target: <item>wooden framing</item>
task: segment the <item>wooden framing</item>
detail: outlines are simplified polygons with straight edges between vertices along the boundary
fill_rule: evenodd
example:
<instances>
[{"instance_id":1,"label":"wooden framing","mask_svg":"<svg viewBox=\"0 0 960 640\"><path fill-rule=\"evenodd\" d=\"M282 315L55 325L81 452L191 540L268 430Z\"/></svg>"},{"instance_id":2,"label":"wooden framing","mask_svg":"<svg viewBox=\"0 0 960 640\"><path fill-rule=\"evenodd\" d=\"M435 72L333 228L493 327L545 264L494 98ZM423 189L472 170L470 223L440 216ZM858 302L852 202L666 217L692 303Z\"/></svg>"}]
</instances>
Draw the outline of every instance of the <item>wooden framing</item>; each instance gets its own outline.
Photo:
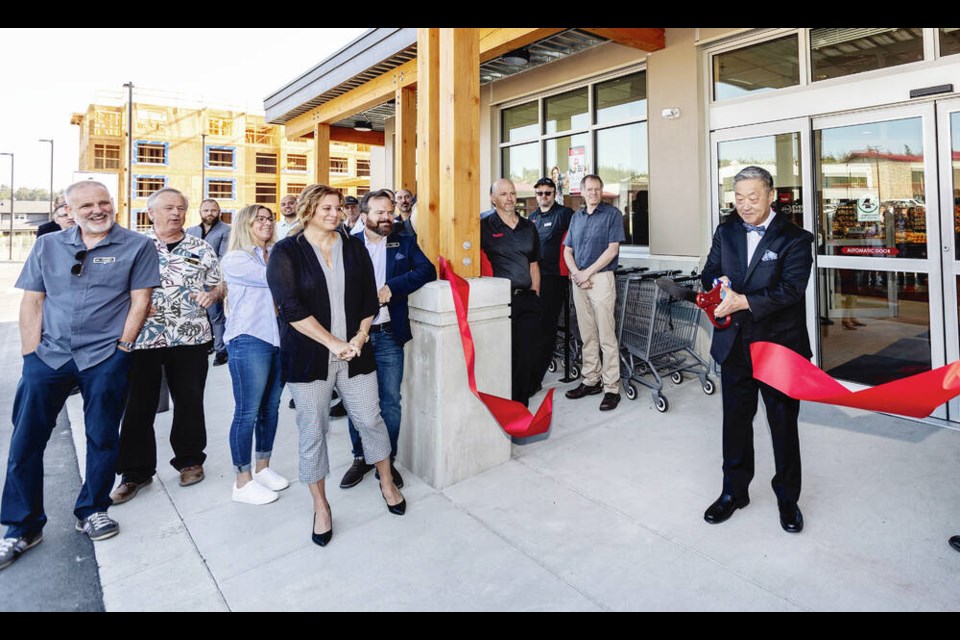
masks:
<instances>
[{"instance_id":1,"label":"wooden framing","mask_svg":"<svg viewBox=\"0 0 960 640\"><path fill-rule=\"evenodd\" d=\"M418 28L418 73L417 102L419 165L417 180L417 221L418 244L428 258L436 264L440 249L439 238L440 212L439 169L439 129L440 109L439 96L439 65L440 61L439 38L439 28Z\"/></svg>"},{"instance_id":2,"label":"wooden framing","mask_svg":"<svg viewBox=\"0 0 960 640\"><path fill-rule=\"evenodd\" d=\"M315 152L315 168L314 179L315 183L324 184L329 184L330 176L330 130L331 128L329 124L318 124L314 126Z\"/></svg>"},{"instance_id":3,"label":"wooden framing","mask_svg":"<svg viewBox=\"0 0 960 640\"><path fill-rule=\"evenodd\" d=\"M580 27L583 31L609 39L620 44L648 52L656 51L665 48L665 28L584 28Z\"/></svg>"},{"instance_id":4,"label":"wooden framing","mask_svg":"<svg viewBox=\"0 0 960 640\"><path fill-rule=\"evenodd\" d=\"M403 87L396 90L395 130L394 145L394 163L395 173L393 185L395 190L405 189L415 192L416 184L416 174L417 108L417 90L410 87Z\"/></svg>"}]
</instances>

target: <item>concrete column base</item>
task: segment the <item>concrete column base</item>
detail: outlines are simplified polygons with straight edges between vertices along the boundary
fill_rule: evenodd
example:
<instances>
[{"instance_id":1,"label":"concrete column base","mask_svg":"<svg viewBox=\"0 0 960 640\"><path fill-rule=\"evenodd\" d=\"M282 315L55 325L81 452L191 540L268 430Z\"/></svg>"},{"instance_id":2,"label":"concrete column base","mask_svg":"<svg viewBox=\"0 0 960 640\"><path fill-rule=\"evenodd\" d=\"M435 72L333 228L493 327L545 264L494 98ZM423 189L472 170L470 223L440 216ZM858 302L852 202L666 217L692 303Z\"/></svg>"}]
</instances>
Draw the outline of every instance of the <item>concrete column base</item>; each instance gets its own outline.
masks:
<instances>
[{"instance_id":1,"label":"concrete column base","mask_svg":"<svg viewBox=\"0 0 960 640\"><path fill-rule=\"evenodd\" d=\"M509 460L511 455L511 439L502 430L482 403L469 390L465 360L450 285L447 281L439 280L426 285L409 298L412 338L405 350L405 366L402 393L403 418L398 448L399 462L436 489L442 489ZM478 388L487 393L509 398L511 393L510 296L510 280L499 278L472 278L468 314L476 350L475 370Z\"/></svg>"}]
</instances>

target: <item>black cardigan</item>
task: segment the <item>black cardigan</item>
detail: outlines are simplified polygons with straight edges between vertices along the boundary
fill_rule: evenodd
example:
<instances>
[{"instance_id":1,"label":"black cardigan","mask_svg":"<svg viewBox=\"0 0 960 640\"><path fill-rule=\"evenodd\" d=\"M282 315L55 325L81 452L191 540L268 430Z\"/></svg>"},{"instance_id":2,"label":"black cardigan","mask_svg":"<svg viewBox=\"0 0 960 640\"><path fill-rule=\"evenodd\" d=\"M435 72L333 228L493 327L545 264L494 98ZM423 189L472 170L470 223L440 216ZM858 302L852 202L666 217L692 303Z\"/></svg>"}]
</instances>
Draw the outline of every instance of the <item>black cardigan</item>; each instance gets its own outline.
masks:
<instances>
[{"instance_id":1,"label":"black cardigan","mask_svg":"<svg viewBox=\"0 0 960 640\"><path fill-rule=\"evenodd\" d=\"M329 349L296 330L290 323L312 316L329 331L331 324L330 302L325 278L313 246L300 233L280 240L274 247L269 259L266 273L268 284L277 308L279 321L282 377L285 382L309 382L328 379ZM379 308L375 277L372 262L362 240L343 235L344 301L346 319L347 339L355 335L363 319L376 314ZM376 368L372 345L366 344L359 355L348 362L349 377L374 372Z\"/></svg>"}]
</instances>

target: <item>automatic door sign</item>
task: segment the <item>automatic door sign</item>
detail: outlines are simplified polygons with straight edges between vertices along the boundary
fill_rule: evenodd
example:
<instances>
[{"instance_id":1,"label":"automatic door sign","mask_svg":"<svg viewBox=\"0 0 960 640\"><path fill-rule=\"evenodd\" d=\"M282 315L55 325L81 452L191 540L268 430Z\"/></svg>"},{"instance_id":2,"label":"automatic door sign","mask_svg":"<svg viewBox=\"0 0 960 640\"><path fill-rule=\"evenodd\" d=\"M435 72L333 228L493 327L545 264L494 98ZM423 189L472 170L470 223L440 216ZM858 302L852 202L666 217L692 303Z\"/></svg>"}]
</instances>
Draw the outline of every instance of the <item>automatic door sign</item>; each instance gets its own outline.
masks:
<instances>
[{"instance_id":1,"label":"automatic door sign","mask_svg":"<svg viewBox=\"0 0 960 640\"><path fill-rule=\"evenodd\" d=\"M858 222L876 222L880 220L879 211L879 203L877 198L870 196L857 199L857 218Z\"/></svg>"}]
</instances>

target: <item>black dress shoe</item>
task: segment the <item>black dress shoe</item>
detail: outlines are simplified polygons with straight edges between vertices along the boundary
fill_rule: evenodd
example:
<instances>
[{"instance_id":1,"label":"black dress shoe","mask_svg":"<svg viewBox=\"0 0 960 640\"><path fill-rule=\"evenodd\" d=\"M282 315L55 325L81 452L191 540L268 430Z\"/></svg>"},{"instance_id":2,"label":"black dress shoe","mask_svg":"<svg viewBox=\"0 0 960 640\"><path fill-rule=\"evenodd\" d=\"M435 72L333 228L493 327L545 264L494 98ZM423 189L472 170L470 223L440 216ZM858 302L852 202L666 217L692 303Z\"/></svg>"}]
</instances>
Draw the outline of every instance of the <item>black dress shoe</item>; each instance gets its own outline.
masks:
<instances>
[{"instance_id":1,"label":"black dress shoe","mask_svg":"<svg viewBox=\"0 0 960 640\"><path fill-rule=\"evenodd\" d=\"M704 520L711 524L716 524L721 523L730 518L736 509L746 507L750 502L748 497L738 499L729 494L723 494L704 512Z\"/></svg>"},{"instance_id":2,"label":"black dress shoe","mask_svg":"<svg viewBox=\"0 0 960 640\"><path fill-rule=\"evenodd\" d=\"M339 485L341 489L345 489L353 487L360 483L367 472L374 468L374 466L367 464L363 458L355 458L350 468L348 468Z\"/></svg>"},{"instance_id":3,"label":"black dress shoe","mask_svg":"<svg viewBox=\"0 0 960 640\"><path fill-rule=\"evenodd\" d=\"M948 541L949 545L954 549L960 553L960 535L956 535L951 537Z\"/></svg>"},{"instance_id":4,"label":"black dress shoe","mask_svg":"<svg viewBox=\"0 0 960 640\"><path fill-rule=\"evenodd\" d=\"M393 479L395 486L399 489L403 487L403 479L399 472L395 467L393 462L391 462L391 471ZM379 471L375 471L375 476L378 481L380 477Z\"/></svg>"},{"instance_id":5,"label":"black dress shoe","mask_svg":"<svg viewBox=\"0 0 960 640\"><path fill-rule=\"evenodd\" d=\"M386 497L383 493L381 488L381 493L384 500L387 505L388 511L392 514L401 516L405 514L406 504L405 498L401 502L395 505L390 505Z\"/></svg>"},{"instance_id":6,"label":"black dress shoe","mask_svg":"<svg viewBox=\"0 0 960 640\"><path fill-rule=\"evenodd\" d=\"M214 358L212 365L215 366L220 366L228 363L228 354L226 350L217 352Z\"/></svg>"},{"instance_id":7,"label":"black dress shoe","mask_svg":"<svg viewBox=\"0 0 960 640\"><path fill-rule=\"evenodd\" d=\"M802 513L796 503L779 504L780 518L780 523L783 530L789 533L798 533L802 531L804 524Z\"/></svg>"},{"instance_id":8,"label":"black dress shoe","mask_svg":"<svg viewBox=\"0 0 960 640\"><path fill-rule=\"evenodd\" d=\"M621 398L620 393L608 393L604 393L604 397L599 407L599 411L607 411L614 410L618 405Z\"/></svg>"},{"instance_id":9,"label":"black dress shoe","mask_svg":"<svg viewBox=\"0 0 960 640\"><path fill-rule=\"evenodd\" d=\"M319 534L315 533L315 529L316 511L314 514L314 521L311 528L312 541L319 546L325 546L332 538L332 511L331 514L331 529L323 533Z\"/></svg>"},{"instance_id":10,"label":"black dress shoe","mask_svg":"<svg viewBox=\"0 0 960 640\"><path fill-rule=\"evenodd\" d=\"M599 381L596 385L587 385L582 383L577 387L564 393L566 398L573 399L577 399L582 398L588 395L594 395L602 393L602 385Z\"/></svg>"}]
</instances>

